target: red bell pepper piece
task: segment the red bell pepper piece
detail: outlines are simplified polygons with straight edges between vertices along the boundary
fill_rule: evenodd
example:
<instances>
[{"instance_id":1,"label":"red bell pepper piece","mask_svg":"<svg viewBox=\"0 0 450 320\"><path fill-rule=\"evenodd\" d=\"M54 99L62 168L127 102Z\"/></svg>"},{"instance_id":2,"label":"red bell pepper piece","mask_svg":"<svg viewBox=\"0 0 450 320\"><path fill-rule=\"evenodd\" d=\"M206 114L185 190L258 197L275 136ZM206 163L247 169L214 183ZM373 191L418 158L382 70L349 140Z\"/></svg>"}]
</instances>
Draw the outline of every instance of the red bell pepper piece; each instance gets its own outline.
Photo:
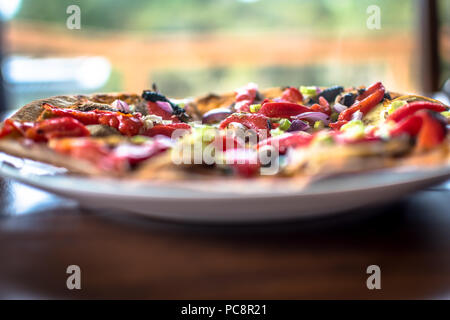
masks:
<instances>
[{"instance_id":1,"label":"red bell pepper piece","mask_svg":"<svg viewBox=\"0 0 450 320\"><path fill-rule=\"evenodd\" d=\"M316 104L312 105L310 109L313 111L320 112L324 113L328 115L331 115L331 109L328 102L324 97L320 96L319 99L319 104Z\"/></svg>"},{"instance_id":2,"label":"red bell pepper piece","mask_svg":"<svg viewBox=\"0 0 450 320\"><path fill-rule=\"evenodd\" d=\"M282 135L270 138L259 143L258 142L257 149L258 149L266 145L270 145L278 148L279 154L285 154L288 148L297 148L309 145L313 138L313 136L307 133L297 134L287 133Z\"/></svg>"},{"instance_id":3,"label":"red bell pepper piece","mask_svg":"<svg viewBox=\"0 0 450 320\"><path fill-rule=\"evenodd\" d=\"M25 133L27 129L31 128L34 124L30 122L22 122L10 119L6 119L2 128L0 131L0 138L3 138L12 134L17 134L21 136L25 136Z\"/></svg>"},{"instance_id":4,"label":"red bell pepper piece","mask_svg":"<svg viewBox=\"0 0 450 320\"><path fill-rule=\"evenodd\" d=\"M171 120L174 122L180 122L179 119L170 112L161 108L158 104L157 102L148 101L147 104L147 110L149 114L159 116L164 120Z\"/></svg>"},{"instance_id":5,"label":"red bell pepper piece","mask_svg":"<svg viewBox=\"0 0 450 320\"><path fill-rule=\"evenodd\" d=\"M407 118L398 123L394 128L390 130L390 135L393 136L397 136L403 134L407 134L411 136L416 136L420 130L420 129L422 125L422 118L416 115Z\"/></svg>"},{"instance_id":6,"label":"red bell pepper piece","mask_svg":"<svg viewBox=\"0 0 450 320\"><path fill-rule=\"evenodd\" d=\"M221 122L219 126L220 129L225 129L230 123L235 122L240 123L249 129L254 129L260 138L267 138L270 134L269 132L271 124L269 118L262 114L256 113L249 114L243 113L241 114L233 114L228 117Z\"/></svg>"},{"instance_id":7,"label":"red bell pepper piece","mask_svg":"<svg viewBox=\"0 0 450 320\"><path fill-rule=\"evenodd\" d=\"M423 121L422 126L418 134L416 141L416 148L421 151L431 149L443 142L446 136L447 132L446 122L439 114L433 113L429 111L420 111L416 114L421 117Z\"/></svg>"},{"instance_id":8,"label":"red bell pepper piece","mask_svg":"<svg viewBox=\"0 0 450 320\"><path fill-rule=\"evenodd\" d=\"M288 87L290 88L287 88L283 91L281 99L288 102L295 103L301 103L303 100L303 96L299 90L297 88L293 87Z\"/></svg>"},{"instance_id":9,"label":"red bell pepper piece","mask_svg":"<svg viewBox=\"0 0 450 320\"><path fill-rule=\"evenodd\" d=\"M363 93L357 96L356 100L360 101L366 98L370 95L372 94L383 87L382 83L381 82L377 82L366 88L366 89Z\"/></svg>"},{"instance_id":10,"label":"red bell pepper piece","mask_svg":"<svg viewBox=\"0 0 450 320\"><path fill-rule=\"evenodd\" d=\"M439 144L446 138L446 123L445 119L441 118L440 115L428 110L419 110L413 115L400 121L390 132L391 136L397 136L403 134L407 134L413 137L417 137L416 142L416 147L420 150L425 150L430 149Z\"/></svg>"},{"instance_id":11,"label":"red bell pepper piece","mask_svg":"<svg viewBox=\"0 0 450 320\"><path fill-rule=\"evenodd\" d=\"M75 119L68 117L49 119L35 123L27 122L21 122L8 119L5 122L4 126L0 132L0 138L16 133L21 136L38 142L45 142L53 138L72 137L78 137L89 136L90 134L89 130L80 122Z\"/></svg>"},{"instance_id":12,"label":"red bell pepper piece","mask_svg":"<svg viewBox=\"0 0 450 320\"><path fill-rule=\"evenodd\" d=\"M442 112L448 109L443 105L436 103L425 101L415 101L417 102L412 102L405 105L399 108L392 113L387 119L387 121L393 121L398 122L407 117L412 115L419 110L429 110L438 112Z\"/></svg>"},{"instance_id":13,"label":"red bell pepper piece","mask_svg":"<svg viewBox=\"0 0 450 320\"><path fill-rule=\"evenodd\" d=\"M151 137L158 135L163 135L169 137L171 137L175 130L190 130L191 126L185 123L174 123L170 124L157 124L151 128L146 131L143 135Z\"/></svg>"},{"instance_id":14,"label":"red bell pepper piece","mask_svg":"<svg viewBox=\"0 0 450 320\"><path fill-rule=\"evenodd\" d=\"M355 102L352 106L340 113L338 119L340 121L345 120L350 121L354 112L359 111L365 115L371 110L379 103L383 100L385 91L385 87L381 87L381 88L377 90L366 98L360 101Z\"/></svg>"},{"instance_id":15,"label":"red bell pepper piece","mask_svg":"<svg viewBox=\"0 0 450 320\"><path fill-rule=\"evenodd\" d=\"M74 118L66 117L58 118L45 120L37 123L32 127L25 131L25 137L31 139L35 141L47 141L51 139L57 138L68 137L80 137L89 136L90 134L89 130L80 122Z\"/></svg>"},{"instance_id":16,"label":"red bell pepper piece","mask_svg":"<svg viewBox=\"0 0 450 320\"><path fill-rule=\"evenodd\" d=\"M270 118L285 118L289 119L293 116L306 112L310 112L312 110L304 106L295 103L285 102L269 102L262 105L258 113L262 114Z\"/></svg>"},{"instance_id":17,"label":"red bell pepper piece","mask_svg":"<svg viewBox=\"0 0 450 320\"><path fill-rule=\"evenodd\" d=\"M45 110L40 118L44 119L50 116L61 117L70 117L79 121L85 125L100 124L107 125L119 130L120 133L129 136L138 135L143 127L143 123L140 114L125 114L120 112L116 112L101 110L83 111L67 108L58 108L48 104L44 104L43 106Z\"/></svg>"}]
</instances>

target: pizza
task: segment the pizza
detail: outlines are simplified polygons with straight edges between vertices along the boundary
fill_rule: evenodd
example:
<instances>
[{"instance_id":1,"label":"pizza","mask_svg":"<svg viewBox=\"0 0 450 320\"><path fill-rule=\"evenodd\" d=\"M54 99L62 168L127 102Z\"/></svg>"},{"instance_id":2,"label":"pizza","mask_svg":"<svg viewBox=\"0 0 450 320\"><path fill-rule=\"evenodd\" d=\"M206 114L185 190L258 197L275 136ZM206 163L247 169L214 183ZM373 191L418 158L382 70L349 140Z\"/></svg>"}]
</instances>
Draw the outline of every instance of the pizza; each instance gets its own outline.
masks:
<instances>
[{"instance_id":1,"label":"pizza","mask_svg":"<svg viewBox=\"0 0 450 320\"><path fill-rule=\"evenodd\" d=\"M437 100L417 95L402 94L387 90L380 81L372 85L346 88L342 86L323 87L309 86L292 86L260 89L254 82L231 92L178 100L166 98L155 85L141 94L125 93L56 96L31 102L3 122L0 129L0 151L15 156L42 162L67 169L68 174L162 181L194 179L259 179L307 177L341 174L353 174L369 170L415 166L440 166L450 164L448 124L450 117L449 107Z\"/></svg>"}]
</instances>

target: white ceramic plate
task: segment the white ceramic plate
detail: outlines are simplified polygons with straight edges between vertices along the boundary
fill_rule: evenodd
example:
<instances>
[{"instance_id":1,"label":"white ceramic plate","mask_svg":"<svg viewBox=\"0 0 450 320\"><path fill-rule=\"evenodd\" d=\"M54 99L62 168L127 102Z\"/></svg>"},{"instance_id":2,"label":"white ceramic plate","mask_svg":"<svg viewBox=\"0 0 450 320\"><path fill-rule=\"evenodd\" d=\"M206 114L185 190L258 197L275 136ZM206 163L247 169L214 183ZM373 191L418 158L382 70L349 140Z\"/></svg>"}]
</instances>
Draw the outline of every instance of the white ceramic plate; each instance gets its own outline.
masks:
<instances>
[{"instance_id":1,"label":"white ceramic plate","mask_svg":"<svg viewBox=\"0 0 450 320\"><path fill-rule=\"evenodd\" d=\"M63 175L65 170L29 160L24 160L0 153L0 174L27 184L77 201L85 207L111 209L111 212L120 211L129 211L153 217L182 221L201 222L251 222L305 218L335 213L364 206L384 203L398 198L412 192L446 181L450 176L450 166L440 167L431 169L407 168L400 170L380 170L375 172L329 178L302 186L288 185L285 181L279 180L269 184L264 184L250 180L244 180L238 184L224 181L220 182L205 181L170 183L135 182L107 179L93 179Z\"/></svg>"}]
</instances>

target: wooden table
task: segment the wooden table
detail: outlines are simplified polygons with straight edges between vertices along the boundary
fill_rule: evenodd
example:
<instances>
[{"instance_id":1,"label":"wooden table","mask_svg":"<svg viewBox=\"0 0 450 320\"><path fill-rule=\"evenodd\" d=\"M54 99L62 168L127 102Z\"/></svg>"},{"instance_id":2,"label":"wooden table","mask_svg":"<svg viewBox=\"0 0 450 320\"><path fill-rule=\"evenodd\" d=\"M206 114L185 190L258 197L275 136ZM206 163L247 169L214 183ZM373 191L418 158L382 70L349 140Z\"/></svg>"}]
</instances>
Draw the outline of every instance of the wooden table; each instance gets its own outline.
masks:
<instances>
[{"instance_id":1,"label":"wooden table","mask_svg":"<svg viewBox=\"0 0 450 320\"><path fill-rule=\"evenodd\" d=\"M239 226L185 225L158 221L129 214L113 214L107 210L95 212L80 208L72 202L5 179L0 179L0 298L144 298L148 299L221 298L289 299L344 298L450 298L450 210L448 206L450 191L445 185L421 192L387 206L350 212L336 217L304 222L292 222L277 225ZM81 267L81 290L68 290L66 286L66 267L73 264ZM368 290L366 286L366 267L373 264L381 267L381 290Z\"/></svg>"}]
</instances>

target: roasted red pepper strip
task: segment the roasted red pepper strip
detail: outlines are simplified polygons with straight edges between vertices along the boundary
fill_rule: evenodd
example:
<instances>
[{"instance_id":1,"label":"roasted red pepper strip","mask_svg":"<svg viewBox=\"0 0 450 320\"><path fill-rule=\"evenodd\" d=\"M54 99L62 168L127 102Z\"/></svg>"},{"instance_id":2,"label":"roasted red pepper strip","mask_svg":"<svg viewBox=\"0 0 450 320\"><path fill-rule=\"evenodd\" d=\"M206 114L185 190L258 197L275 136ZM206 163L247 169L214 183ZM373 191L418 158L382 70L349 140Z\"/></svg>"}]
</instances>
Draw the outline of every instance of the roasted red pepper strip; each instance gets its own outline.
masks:
<instances>
[{"instance_id":1,"label":"roasted red pepper strip","mask_svg":"<svg viewBox=\"0 0 450 320\"><path fill-rule=\"evenodd\" d=\"M41 141L45 142L51 139L57 138L68 137L83 137L91 135L89 131L81 122L73 118L67 117L62 118L58 118L45 120L41 122L36 123L33 127L26 130L25 133L25 137L33 140L38 142Z\"/></svg>"},{"instance_id":2,"label":"roasted red pepper strip","mask_svg":"<svg viewBox=\"0 0 450 320\"><path fill-rule=\"evenodd\" d=\"M390 130L390 135L393 136L397 136L403 134L407 134L411 136L416 136L420 130L422 123L422 118L416 115L413 115L399 122L394 128Z\"/></svg>"},{"instance_id":3,"label":"roasted red pepper strip","mask_svg":"<svg viewBox=\"0 0 450 320\"><path fill-rule=\"evenodd\" d=\"M333 129L339 131L341 127L347 123L349 122L346 120L341 120L333 123L329 123L329 127Z\"/></svg>"},{"instance_id":4,"label":"roasted red pepper strip","mask_svg":"<svg viewBox=\"0 0 450 320\"><path fill-rule=\"evenodd\" d=\"M280 154L285 154L288 148L297 148L309 145L313 138L313 136L307 133L297 134L293 134L287 133L280 136L272 137L257 144L257 149L258 149L266 145L270 145L278 148Z\"/></svg>"},{"instance_id":5,"label":"roasted red pepper strip","mask_svg":"<svg viewBox=\"0 0 450 320\"><path fill-rule=\"evenodd\" d=\"M22 122L10 119L6 119L2 128L0 131L0 138L3 138L12 134L16 134L20 136L25 136L25 133L27 129L31 128L34 124L31 122Z\"/></svg>"},{"instance_id":6,"label":"roasted red pepper strip","mask_svg":"<svg viewBox=\"0 0 450 320\"><path fill-rule=\"evenodd\" d=\"M339 114L338 120L340 121L345 120L350 121L354 112L360 111L365 115L371 110L379 103L381 102L384 97L385 90L383 86L381 88L377 90L366 98L364 100L358 101L350 107Z\"/></svg>"},{"instance_id":7,"label":"roasted red pepper strip","mask_svg":"<svg viewBox=\"0 0 450 320\"><path fill-rule=\"evenodd\" d=\"M446 138L446 120L438 114L428 110L420 110L413 115L400 121L390 132L391 136L397 136L403 134L407 134L413 137L417 137L416 146L419 150L425 150L430 149L439 144Z\"/></svg>"},{"instance_id":8,"label":"roasted red pepper strip","mask_svg":"<svg viewBox=\"0 0 450 320\"><path fill-rule=\"evenodd\" d=\"M75 119L68 117L49 119L35 123L27 122L21 122L7 119L0 133L0 138L1 138L10 134L16 133L21 136L38 142L45 142L53 138L72 137L80 137L89 136L90 134L86 127L80 122Z\"/></svg>"},{"instance_id":9,"label":"roasted red pepper strip","mask_svg":"<svg viewBox=\"0 0 450 320\"><path fill-rule=\"evenodd\" d=\"M366 89L363 93L357 96L356 100L360 101L366 98L370 95L372 94L383 87L384 88L381 82L377 82L366 88Z\"/></svg>"},{"instance_id":10,"label":"roasted red pepper strip","mask_svg":"<svg viewBox=\"0 0 450 320\"><path fill-rule=\"evenodd\" d=\"M293 103L301 103L303 100L303 96L299 90L297 88L293 87L289 87L284 90L281 98L282 100Z\"/></svg>"},{"instance_id":11,"label":"roasted red pepper strip","mask_svg":"<svg viewBox=\"0 0 450 320\"><path fill-rule=\"evenodd\" d=\"M405 105L399 108L392 113L387 119L387 121L393 121L398 122L407 117L412 115L419 110L429 110L438 112L442 112L448 109L443 105L436 103L429 102L425 101L415 101L417 102L412 102Z\"/></svg>"},{"instance_id":12,"label":"roasted red pepper strip","mask_svg":"<svg viewBox=\"0 0 450 320\"><path fill-rule=\"evenodd\" d=\"M270 118L285 118L289 119L293 116L306 112L310 112L311 109L301 105L295 103L283 102L269 102L263 104L258 113L262 114Z\"/></svg>"},{"instance_id":13,"label":"roasted red pepper strip","mask_svg":"<svg viewBox=\"0 0 450 320\"><path fill-rule=\"evenodd\" d=\"M170 124L157 124L151 128L146 131L143 135L151 137L158 135L163 135L169 137L171 137L175 130L190 130L191 126L185 123L174 123Z\"/></svg>"},{"instance_id":14,"label":"roasted red pepper strip","mask_svg":"<svg viewBox=\"0 0 450 320\"><path fill-rule=\"evenodd\" d=\"M133 136L139 134L143 126L143 122L139 114L132 115L119 112L114 112L101 110L85 111L81 111L68 108L58 108L47 104L43 105L45 110L41 117L55 116L58 117L70 117L75 119L86 125L99 124L107 125L118 129L120 133L129 136Z\"/></svg>"},{"instance_id":15,"label":"roasted red pepper strip","mask_svg":"<svg viewBox=\"0 0 450 320\"><path fill-rule=\"evenodd\" d=\"M416 143L416 148L420 151L429 150L442 143L446 136L447 132L446 123L445 119L438 114L427 111L420 111L415 114L423 119L422 124L420 131L417 136Z\"/></svg>"}]
</instances>

